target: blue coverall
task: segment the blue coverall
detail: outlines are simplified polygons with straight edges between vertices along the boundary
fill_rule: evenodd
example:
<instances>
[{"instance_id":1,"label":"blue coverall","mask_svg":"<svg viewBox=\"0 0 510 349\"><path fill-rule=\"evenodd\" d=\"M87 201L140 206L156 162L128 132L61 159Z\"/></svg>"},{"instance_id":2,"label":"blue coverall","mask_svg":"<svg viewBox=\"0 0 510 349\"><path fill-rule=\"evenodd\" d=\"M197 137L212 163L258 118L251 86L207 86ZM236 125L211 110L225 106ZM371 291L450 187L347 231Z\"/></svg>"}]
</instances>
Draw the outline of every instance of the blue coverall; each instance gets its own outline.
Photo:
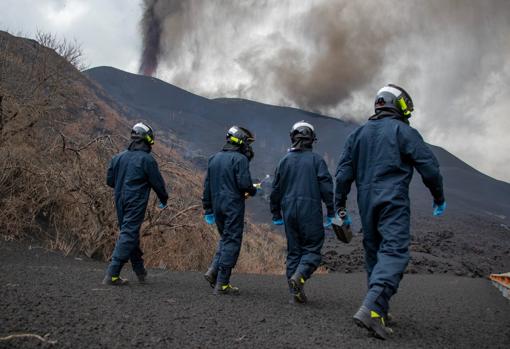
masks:
<instances>
[{"instance_id":1,"label":"blue coverall","mask_svg":"<svg viewBox=\"0 0 510 349\"><path fill-rule=\"evenodd\" d=\"M295 272L300 274L304 279L308 279L321 263L321 251L324 241L324 235L322 201L326 204L328 216L334 216L333 187L333 181L326 164L322 157L309 149L290 150L285 157L281 160L275 172L273 183L273 188L270 199L270 207L274 219L282 219L282 210L287 240L287 256L286 275L289 280Z\"/></svg>"},{"instance_id":2,"label":"blue coverall","mask_svg":"<svg viewBox=\"0 0 510 349\"><path fill-rule=\"evenodd\" d=\"M244 225L245 203L245 192L252 196L256 195L256 189L253 185L249 168L249 159L234 146L227 144L223 150L209 158L207 173L204 184L203 200L203 206L206 215L214 213L217 227L221 237L210 268L218 272L217 283L224 285L229 283L231 270L236 264L240 252Z\"/></svg>"},{"instance_id":3,"label":"blue coverall","mask_svg":"<svg viewBox=\"0 0 510 349\"><path fill-rule=\"evenodd\" d=\"M383 112L378 119L371 120L357 129L348 137L336 171L336 191L335 204L337 209L345 206L348 193L354 180L357 186L359 211L363 230L363 243L365 250L365 266L367 273L369 290L364 302L365 306L382 314L387 315L390 297L396 292L409 260L410 226L410 202L408 193L414 167L418 170L424 183L431 192L435 203L440 204L444 202L442 179L437 160L418 132L400 119L398 115L387 112Z\"/></svg>"},{"instance_id":4,"label":"blue coverall","mask_svg":"<svg viewBox=\"0 0 510 349\"><path fill-rule=\"evenodd\" d=\"M134 141L128 149L113 157L107 172L107 185L114 188L116 208L120 230L120 234L115 246L108 272L109 276L118 276L124 264L130 259L134 273L138 274L145 272L140 243L139 231L143 222L151 188L155 191L161 203L166 205L168 198L164 180L161 175L156 161L150 153L151 149L147 144Z\"/></svg>"}]
</instances>

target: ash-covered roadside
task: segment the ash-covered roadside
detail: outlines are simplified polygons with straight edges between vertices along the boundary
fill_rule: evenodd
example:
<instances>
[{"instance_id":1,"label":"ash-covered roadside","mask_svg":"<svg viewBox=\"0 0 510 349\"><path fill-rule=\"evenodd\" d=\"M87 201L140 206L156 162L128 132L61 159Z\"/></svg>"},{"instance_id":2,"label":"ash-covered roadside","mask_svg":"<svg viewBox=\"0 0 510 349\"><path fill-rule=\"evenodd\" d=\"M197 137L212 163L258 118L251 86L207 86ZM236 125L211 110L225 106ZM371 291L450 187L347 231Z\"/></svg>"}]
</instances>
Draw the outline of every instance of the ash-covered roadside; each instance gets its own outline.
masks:
<instances>
[{"instance_id":1,"label":"ash-covered roadside","mask_svg":"<svg viewBox=\"0 0 510 349\"><path fill-rule=\"evenodd\" d=\"M421 347L434 348L477 347L506 348L510 340L510 304L486 279L444 275L407 275L391 307L396 320L393 326L395 334L391 340L384 342L368 337L365 331L355 327L351 318L362 299L366 286L364 273L333 273L315 276L307 283L310 303L303 307L288 304L287 286L283 276L235 274L232 279L243 293L238 297L213 296L201 273L181 273L149 268L151 282L145 286L134 282L128 287L114 288L101 285L105 264L82 257L67 257L38 247L0 240L0 339L15 334L36 334L47 340L43 342L34 337L0 340L0 348L110 348L229 347L250 348L367 347L371 346L399 348ZM127 271L126 276L133 281L132 275Z\"/></svg>"}]
</instances>

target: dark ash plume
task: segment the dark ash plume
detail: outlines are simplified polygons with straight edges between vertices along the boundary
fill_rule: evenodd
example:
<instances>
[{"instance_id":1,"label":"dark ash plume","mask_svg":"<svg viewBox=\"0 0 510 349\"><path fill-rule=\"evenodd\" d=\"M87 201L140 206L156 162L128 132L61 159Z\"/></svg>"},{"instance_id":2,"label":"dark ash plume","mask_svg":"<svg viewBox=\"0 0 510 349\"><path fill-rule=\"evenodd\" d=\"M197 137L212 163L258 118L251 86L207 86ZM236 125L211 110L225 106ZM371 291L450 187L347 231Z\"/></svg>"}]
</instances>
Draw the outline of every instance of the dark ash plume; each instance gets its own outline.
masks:
<instances>
[{"instance_id":1,"label":"dark ash plume","mask_svg":"<svg viewBox=\"0 0 510 349\"><path fill-rule=\"evenodd\" d=\"M139 70L139 74L151 76L153 75L157 67L159 54L160 54L160 48L161 26L160 19L156 17L154 10L154 5L158 0L144 0L144 14L141 22L143 39L143 49L141 58L141 62Z\"/></svg>"},{"instance_id":2,"label":"dark ash plume","mask_svg":"<svg viewBox=\"0 0 510 349\"><path fill-rule=\"evenodd\" d=\"M143 0L143 17L141 21L141 25L143 41L143 48L139 70L139 74L151 76L154 75L157 69L160 57L162 53L162 35L164 35L164 22L172 19L173 14L178 16L183 9L183 1L171 0Z\"/></svg>"},{"instance_id":3,"label":"dark ash plume","mask_svg":"<svg viewBox=\"0 0 510 349\"><path fill-rule=\"evenodd\" d=\"M241 97L268 103L292 106L326 114L364 121L373 110L373 95L384 83L393 82L404 86L412 95L417 109L413 123L421 129L427 140L444 146L476 164L485 164L482 168L493 167L497 173L506 173L510 159L510 143L497 141L506 137L504 130L510 127L506 112L510 107L510 39L510 0L465 1L461 0L366 0L360 1L338 0L227 0L217 1L195 0L144 0L144 17L142 21L144 44L140 73L152 75L156 72L167 81L207 97ZM466 144L465 139L472 139L471 143L486 144L487 149ZM450 137L453 129L458 138Z\"/></svg>"},{"instance_id":4,"label":"dark ash plume","mask_svg":"<svg viewBox=\"0 0 510 349\"><path fill-rule=\"evenodd\" d=\"M382 18L378 16L376 11L366 11L361 4L338 2L326 2L312 8L297 19L303 29L300 43L308 49L297 49L280 48L277 52L276 58L266 65L276 78L274 83L288 99L305 109L324 113L350 97L352 92L363 88L371 83L374 77L379 73L384 62L386 47L396 31L396 26L386 24L395 20L392 13L387 13L384 17L385 25L382 25Z\"/></svg>"}]
</instances>

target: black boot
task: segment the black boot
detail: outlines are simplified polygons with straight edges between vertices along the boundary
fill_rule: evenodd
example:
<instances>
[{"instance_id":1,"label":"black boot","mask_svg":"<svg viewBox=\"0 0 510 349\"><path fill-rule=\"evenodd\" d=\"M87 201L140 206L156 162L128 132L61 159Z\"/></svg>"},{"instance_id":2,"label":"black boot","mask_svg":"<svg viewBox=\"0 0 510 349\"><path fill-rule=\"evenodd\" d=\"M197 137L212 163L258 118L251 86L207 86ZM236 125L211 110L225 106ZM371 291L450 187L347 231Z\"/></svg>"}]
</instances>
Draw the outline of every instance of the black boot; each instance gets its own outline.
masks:
<instances>
[{"instance_id":1,"label":"black boot","mask_svg":"<svg viewBox=\"0 0 510 349\"><path fill-rule=\"evenodd\" d=\"M215 288L217 277L218 272L217 269L213 268L209 268L205 274L204 275L205 280L210 284L211 288Z\"/></svg>"},{"instance_id":2,"label":"black boot","mask_svg":"<svg viewBox=\"0 0 510 349\"><path fill-rule=\"evenodd\" d=\"M366 328L374 337L384 340L388 338L393 332L391 328L387 327L386 322L384 316L380 314L375 311L369 309L365 306L361 306L353 318L354 322L360 327Z\"/></svg>"},{"instance_id":3,"label":"black boot","mask_svg":"<svg viewBox=\"0 0 510 349\"><path fill-rule=\"evenodd\" d=\"M144 284L147 282L147 278L148 274L146 270L144 268L143 271L135 272L136 275L139 282L139 283Z\"/></svg>"},{"instance_id":4,"label":"black boot","mask_svg":"<svg viewBox=\"0 0 510 349\"><path fill-rule=\"evenodd\" d=\"M217 283L214 289L213 294L216 295L232 295L236 296L240 294L240 289L229 284L223 284Z\"/></svg>"},{"instance_id":5,"label":"black boot","mask_svg":"<svg viewBox=\"0 0 510 349\"><path fill-rule=\"evenodd\" d=\"M118 276L112 276L107 274L104 278L102 282L103 285L118 286L123 286L128 284L128 280L126 279L121 278Z\"/></svg>"},{"instance_id":6,"label":"black boot","mask_svg":"<svg viewBox=\"0 0 510 349\"><path fill-rule=\"evenodd\" d=\"M235 287L230 284L231 268L224 267L220 267L218 271L217 280L216 284L213 291L213 294L218 295L239 295L240 293L239 288Z\"/></svg>"},{"instance_id":7,"label":"black boot","mask_svg":"<svg viewBox=\"0 0 510 349\"><path fill-rule=\"evenodd\" d=\"M290 291L292 296L291 301L293 303L305 304L307 302L307 298L304 289L305 280L303 276L298 273L294 273L288 281Z\"/></svg>"}]
</instances>

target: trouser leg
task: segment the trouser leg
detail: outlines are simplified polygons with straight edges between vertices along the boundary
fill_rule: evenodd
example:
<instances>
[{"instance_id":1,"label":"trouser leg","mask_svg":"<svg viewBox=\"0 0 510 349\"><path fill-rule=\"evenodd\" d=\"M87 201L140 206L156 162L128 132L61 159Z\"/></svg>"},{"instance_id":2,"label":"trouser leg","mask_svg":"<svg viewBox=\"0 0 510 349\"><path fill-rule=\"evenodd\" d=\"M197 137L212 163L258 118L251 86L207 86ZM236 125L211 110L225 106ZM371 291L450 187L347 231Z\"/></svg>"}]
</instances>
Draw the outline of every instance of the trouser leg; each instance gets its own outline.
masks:
<instances>
[{"instance_id":1,"label":"trouser leg","mask_svg":"<svg viewBox=\"0 0 510 349\"><path fill-rule=\"evenodd\" d=\"M221 252L217 263L218 271L217 283L226 284L230 283L230 276L232 268L234 268L237 262L239 256L242 243L242 239L244 224L244 210L241 212L237 212L230 215L225 215L225 220L224 227L221 239Z\"/></svg>"},{"instance_id":2,"label":"trouser leg","mask_svg":"<svg viewBox=\"0 0 510 349\"><path fill-rule=\"evenodd\" d=\"M368 231L364 230L363 233L364 234L363 241L365 262L364 264L367 275L367 286L370 282L370 279L374 268L377 262L377 256L379 248L381 241L381 237L377 231Z\"/></svg>"},{"instance_id":3,"label":"trouser leg","mask_svg":"<svg viewBox=\"0 0 510 349\"><path fill-rule=\"evenodd\" d=\"M145 213L145 206L142 205L130 210L124 210L123 221L120 228L120 234L116 244L108 270L108 274L112 276L118 276L120 273L123 266L131 257L134 251L139 248L139 232ZM140 266L141 255L139 255L140 251L135 254L135 263ZM143 265L143 259L142 261L142 267Z\"/></svg>"},{"instance_id":4,"label":"trouser leg","mask_svg":"<svg viewBox=\"0 0 510 349\"><path fill-rule=\"evenodd\" d=\"M216 215L216 224L220 238L218 242L217 248L210 265L209 267L210 271L211 269L215 271L216 272L218 271L220 258L222 254L223 250L223 242L224 220L224 216L219 213L214 215Z\"/></svg>"},{"instance_id":5,"label":"trouser leg","mask_svg":"<svg viewBox=\"0 0 510 349\"><path fill-rule=\"evenodd\" d=\"M313 273L319 266L322 260L321 250L324 242L324 231L321 225L321 229L316 230L313 234L310 234L304 239L302 248L302 256L300 260L299 265L296 272L306 279L309 279Z\"/></svg>"},{"instance_id":6,"label":"trouser leg","mask_svg":"<svg viewBox=\"0 0 510 349\"><path fill-rule=\"evenodd\" d=\"M296 206L297 215L296 216L296 221L298 228L299 241L301 252L301 257L296 272L305 279L309 279L313 273L319 266L322 260L322 256L321 252L324 241L324 232L322 212L322 206L312 202L304 200L299 202Z\"/></svg>"},{"instance_id":7,"label":"trouser leg","mask_svg":"<svg viewBox=\"0 0 510 349\"><path fill-rule=\"evenodd\" d=\"M405 205L388 205L381 211L379 219L378 230L382 238L377 254L377 261L373 268L369 281L369 291L365 300L365 304L379 309L384 314L388 314L390 298L397 292L399 285L409 261L409 244L410 240L409 225L410 218L409 207Z\"/></svg>"},{"instance_id":8,"label":"trouser leg","mask_svg":"<svg viewBox=\"0 0 510 349\"><path fill-rule=\"evenodd\" d=\"M130 260L132 267L133 271L137 274L140 274L145 272L144 262L143 257L143 253L140 248L140 243L139 240L137 245L133 250L130 256Z\"/></svg>"},{"instance_id":9,"label":"trouser leg","mask_svg":"<svg viewBox=\"0 0 510 349\"><path fill-rule=\"evenodd\" d=\"M298 236L298 232L293 225L289 223L285 225L285 229L287 240L287 247L286 270L286 274L288 280L296 271L300 262L302 254L302 250L300 245Z\"/></svg>"}]
</instances>

